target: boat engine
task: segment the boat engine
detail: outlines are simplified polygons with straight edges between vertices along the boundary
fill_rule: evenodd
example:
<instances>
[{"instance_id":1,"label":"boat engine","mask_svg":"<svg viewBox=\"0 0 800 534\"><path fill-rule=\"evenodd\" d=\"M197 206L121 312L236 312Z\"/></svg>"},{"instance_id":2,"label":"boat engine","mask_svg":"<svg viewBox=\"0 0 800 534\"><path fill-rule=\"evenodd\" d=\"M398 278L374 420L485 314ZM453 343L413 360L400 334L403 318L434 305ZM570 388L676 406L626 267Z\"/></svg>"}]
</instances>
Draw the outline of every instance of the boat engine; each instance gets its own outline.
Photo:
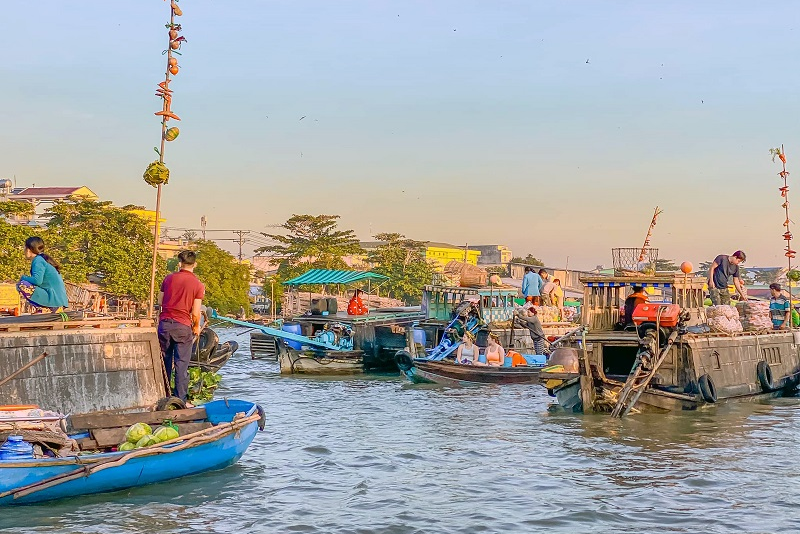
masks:
<instances>
[{"instance_id":1,"label":"boat engine","mask_svg":"<svg viewBox=\"0 0 800 534\"><path fill-rule=\"evenodd\" d=\"M636 326L639 340L639 347L636 357L637 361L641 362L641 367L646 370L651 368L653 362L661 350L665 348L669 342L670 338L689 318L689 312L682 309L676 304L650 303L637 304L632 316L633 321Z\"/></svg>"},{"instance_id":2,"label":"boat engine","mask_svg":"<svg viewBox=\"0 0 800 534\"><path fill-rule=\"evenodd\" d=\"M333 323L325 325L323 330L317 332L314 339L319 342L337 346L343 350L353 350L353 333L350 327L341 323Z\"/></svg>"}]
</instances>

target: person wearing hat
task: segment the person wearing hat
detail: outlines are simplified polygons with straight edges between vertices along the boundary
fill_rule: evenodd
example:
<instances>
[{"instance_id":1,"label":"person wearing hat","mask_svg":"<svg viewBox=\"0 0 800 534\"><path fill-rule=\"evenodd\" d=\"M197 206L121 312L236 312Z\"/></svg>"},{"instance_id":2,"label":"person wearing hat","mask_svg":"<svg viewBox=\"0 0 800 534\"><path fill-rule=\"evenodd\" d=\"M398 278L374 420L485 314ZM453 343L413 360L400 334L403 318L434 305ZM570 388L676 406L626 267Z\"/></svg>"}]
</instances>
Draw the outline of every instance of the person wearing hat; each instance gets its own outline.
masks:
<instances>
[{"instance_id":1,"label":"person wearing hat","mask_svg":"<svg viewBox=\"0 0 800 534\"><path fill-rule=\"evenodd\" d=\"M783 292L780 283L773 283L769 285L771 296L769 309L774 330L782 330L789 329L791 318L791 305L790 300Z\"/></svg>"},{"instance_id":2,"label":"person wearing hat","mask_svg":"<svg viewBox=\"0 0 800 534\"><path fill-rule=\"evenodd\" d=\"M742 300L748 300L742 282L740 274L739 264L744 263L746 259L745 253L739 249L731 255L720 255L716 257L709 268L708 285L710 297L713 305L730 305L730 294L728 290L728 282L731 277L735 287Z\"/></svg>"}]
</instances>

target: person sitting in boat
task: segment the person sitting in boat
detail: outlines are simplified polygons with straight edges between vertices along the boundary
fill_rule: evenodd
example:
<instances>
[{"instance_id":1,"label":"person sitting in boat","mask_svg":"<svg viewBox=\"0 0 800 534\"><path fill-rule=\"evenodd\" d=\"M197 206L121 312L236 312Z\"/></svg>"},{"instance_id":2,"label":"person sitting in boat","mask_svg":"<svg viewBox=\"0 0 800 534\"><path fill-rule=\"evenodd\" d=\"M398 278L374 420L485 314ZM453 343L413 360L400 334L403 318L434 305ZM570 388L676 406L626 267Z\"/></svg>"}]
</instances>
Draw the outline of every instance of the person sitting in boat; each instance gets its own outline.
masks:
<instances>
[{"instance_id":1,"label":"person sitting in boat","mask_svg":"<svg viewBox=\"0 0 800 534\"><path fill-rule=\"evenodd\" d=\"M363 302L361 298L362 290L356 289L353 296L349 301L347 311L348 315L365 315L369 313L369 309Z\"/></svg>"},{"instance_id":2,"label":"person sitting in boat","mask_svg":"<svg viewBox=\"0 0 800 534\"><path fill-rule=\"evenodd\" d=\"M503 366L505 357L505 351L499 342L499 337L495 332L490 332L488 338L488 344L485 352L486 366Z\"/></svg>"},{"instance_id":3,"label":"person sitting in boat","mask_svg":"<svg viewBox=\"0 0 800 534\"><path fill-rule=\"evenodd\" d=\"M633 324L633 313L635 309L639 304L643 304L649 302L649 297L644 291L643 286L632 286L633 291L626 299L624 303L624 313L622 322L623 328Z\"/></svg>"},{"instance_id":4,"label":"person sitting in boat","mask_svg":"<svg viewBox=\"0 0 800 534\"><path fill-rule=\"evenodd\" d=\"M18 291L34 309L34 312L60 312L69 305L64 282L60 274L60 265L54 259L44 252L45 246L43 240L37 236L26 238L24 251L26 259L31 260L31 276L22 276L17 286Z\"/></svg>"},{"instance_id":5,"label":"person sitting in boat","mask_svg":"<svg viewBox=\"0 0 800 534\"><path fill-rule=\"evenodd\" d=\"M457 363L471 365L482 365L478 362L479 354L479 347L474 344L475 338L471 332L465 331L462 339L462 343L457 347L456 361Z\"/></svg>"},{"instance_id":6,"label":"person sitting in boat","mask_svg":"<svg viewBox=\"0 0 800 534\"><path fill-rule=\"evenodd\" d=\"M533 341L536 354L546 354L546 346L544 333L542 323L538 317L538 313L535 307L532 307L527 310L520 311L517 315L517 319L520 324L528 329L531 337Z\"/></svg>"},{"instance_id":7,"label":"person sitting in boat","mask_svg":"<svg viewBox=\"0 0 800 534\"><path fill-rule=\"evenodd\" d=\"M780 283L772 283L769 287L771 296L769 308L772 324L774 330L788 330L792 321L791 316L791 304L789 298L783 293Z\"/></svg>"}]
</instances>

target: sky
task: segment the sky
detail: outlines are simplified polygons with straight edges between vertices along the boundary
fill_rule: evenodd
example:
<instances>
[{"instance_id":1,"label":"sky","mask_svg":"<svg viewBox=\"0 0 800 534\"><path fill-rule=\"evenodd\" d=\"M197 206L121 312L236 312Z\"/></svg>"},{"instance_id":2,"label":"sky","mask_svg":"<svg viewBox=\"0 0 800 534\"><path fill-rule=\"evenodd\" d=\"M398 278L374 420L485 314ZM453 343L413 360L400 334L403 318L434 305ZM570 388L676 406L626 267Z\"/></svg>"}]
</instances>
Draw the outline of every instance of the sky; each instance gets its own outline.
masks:
<instances>
[{"instance_id":1,"label":"sky","mask_svg":"<svg viewBox=\"0 0 800 534\"><path fill-rule=\"evenodd\" d=\"M650 240L661 258L698 263L738 249L747 251L749 265L784 265L779 166L771 160L768 149L785 143L789 171L800 170L797 87L800 80L800 13L791 2L491 1L458 0L348 1L261 1L183 0L181 70L170 86L181 135L164 152L172 176L163 193L162 208L169 227L197 228L205 214L209 229L242 229L269 232L293 214L335 214L364 241L377 232L400 232L414 239L477 244L506 244L518 255L534 254L548 265L587 268L611 264L611 247L641 247L655 205L664 210ZM165 1L105 2L90 0L4 0L0 29L0 177L15 178L18 186L87 185L103 199L155 208L155 191L141 179L161 135L155 87L163 78L169 7Z\"/></svg>"}]
</instances>

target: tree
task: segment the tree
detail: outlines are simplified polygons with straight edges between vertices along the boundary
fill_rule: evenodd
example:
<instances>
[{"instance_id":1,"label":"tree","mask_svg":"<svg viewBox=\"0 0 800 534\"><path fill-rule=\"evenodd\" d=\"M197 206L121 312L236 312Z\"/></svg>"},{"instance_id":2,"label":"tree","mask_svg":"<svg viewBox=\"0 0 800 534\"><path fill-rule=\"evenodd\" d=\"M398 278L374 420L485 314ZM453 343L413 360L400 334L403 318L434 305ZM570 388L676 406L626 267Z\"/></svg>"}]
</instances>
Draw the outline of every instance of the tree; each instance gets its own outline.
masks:
<instances>
[{"instance_id":1,"label":"tree","mask_svg":"<svg viewBox=\"0 0 800 534\"><path fill-rule=\"evenodd\" d=\"M540 260L532 255L533 254L528 254L525 258L520 257L516 257L512 258L511 263L519 263L529 265L540 266L544 266L544 263Z\"/></svg>"},{"instance_id":2,"label":"tree","mask_svg":"<svg viewBox=\"0 0 800 534\"><path fill-rule=\"evenodd\" d=\"M781 275L782 274L780 269L772 269L768 270L752 268L749 270L752 272L755 281L761 284L768 285L777 282Z\"/></svg>"},{"instance_id":3,"label":"tree","mask_svg":"<svg viewBox=\"0 0 800 534\"><path fill-rule=\"evenodd\" d=\"M388 276L389 280L382 283L381 287L387 291L390 297L402 300L408 304L420 304L423 286L431 283L433 274L436 270L433 264L425 258L425 242L411 240L398 233L380 233L374 236L376 240L384 243L368 253L367 261L375 265L374 272Z\"/></svg>"},{"instance_id":4,"label":"tree","mask_svg":"<svg viewBox=\"0 0 800 534\"><path fill-rule=\"evenodd\" d=\"M197 240L197 234L196 232L191 230L186 230L180 237L188 242L192 242Z\"/></svg>"},{"instance_id":5,"label":"tree","mask_svg":"<svg viewBox=\"0 0 800 534\"><path fill-rule=\"evenodd\" d=\"M210 240L199 240L194 243L197 256L197 263L194 273L205 286L204 304L224 314L237 313L242 306L249 311L249 265L241 264L229 253L223 250ZM172 269L177 271L177 261Z\"/></svg>"},{"instance_id":6,"label":"tree","mask_svg":"<svg viewBox=\"0 0 800 534\"><path fill-rule=\"evenodd\" d=\"M0 202L0 216L25 217L29 217L35 215L35 208L33 204L25 201L20 201L8 200Z\"/></svg>"},{"instance_id":7,"label":"tree","mask_svg":"<svg viewBox=\"0 0 800 534\"><path fill-rule=\"evenodd\" d=\"M25 258L23 249L25 240L33 234L32 229L26 226L12 225L0 219L0 282L15 282L19 280L20 276L29 272L30 264ZM41 236L46 239L46 235Z\"/></svg>"},{"instance_id":8,"label":"tree","mask_svg":"<svg viewBox=\"0 0 800 534\"><path fill-rule=\"evenodd\" d=\"M64 279L78 283L84 283L90 274L102 280L101 284L106 291L120 295L130 295L144 302L149 296L152 255L152 232L146 221L129 209L114 207L111 203L80 199L58 202L45 212L48 218L46 242L49 250L54 251L54 256L61 262ZM157 263L157 279L161 279L166 272L165 264L162 260Z\"/></svg>"},{"instance_id":9,"label":"tree","mask_svg":"<svg viewBox=\"0 0 800 534\"><path fill-rule=\"evenodd\" d=\"M282 260L278 272L280 280L285 281L312 268L331 269L342 269L347 267L342 258L347 255L364 253L353 230L337 230L338 215L295 215L279 226L287 231L287 235L262 233L263 235L277 242L277 244L264 246L256 250L257 253L269 253Z\"/></svg>"}]
</instances>

